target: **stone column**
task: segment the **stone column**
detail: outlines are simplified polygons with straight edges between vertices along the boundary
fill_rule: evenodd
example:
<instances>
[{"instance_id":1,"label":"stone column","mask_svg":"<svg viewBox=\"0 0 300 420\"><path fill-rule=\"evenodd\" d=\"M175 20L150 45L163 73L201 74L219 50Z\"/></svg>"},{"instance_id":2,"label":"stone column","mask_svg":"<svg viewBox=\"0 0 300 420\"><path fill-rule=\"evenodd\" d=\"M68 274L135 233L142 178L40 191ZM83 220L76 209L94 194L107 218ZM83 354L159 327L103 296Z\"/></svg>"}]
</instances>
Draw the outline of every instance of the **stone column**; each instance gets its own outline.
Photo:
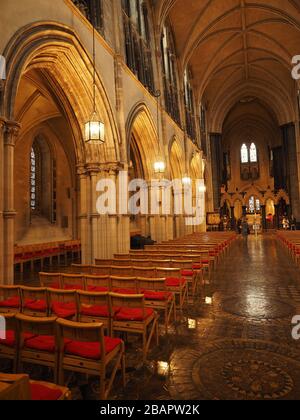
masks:
<instances>
[{"instance_id":1,"label":"stone column","mask_svg":"<svg viewBox=\"0 0 300 420\"><path fill-rule=\"evenodd\" d=\"M4 211L4 142L5 124L5 120L0 118L0 284L3 284L4 280L4 217L3 219Z\"/></svg>"},{"instance_id":2,"label":"stone column","mask_svg":"<svg viewBox=\"0 0 300 420\"><path fill-rule=\"evenodd\" d=\"M233 205L231 208L231 228L234 232L236 229L236 223L234 211L235 209Z\"/></svg>"},{"instance_id":3,"label":"stone column","mask_svg":"<svg viewBox=\"0 0 300 420\"><path fill-rule=\"evenodd\" d=\"M80 189L79 208L79 227L81 243L82 259L82 264L90 264L91 262L90 236L88 216L88 202L89 198L88 190L89 180L84 165L79 165L77 169L79 180Z\"/></svg>"},{"instance_id":4,"label":"stone column","mask_svg":"<svg viewBox=\"0 0 300 420\"><path fill-rule=\"evenodd\" d=\"M16 213L14 203L14 153L16 141L21 126L17 123L11 121L6 123L4 135L4 211L3 215L4 219L4 224L3 229L4 235L3 242L4 240L3 248L4 252L3 261L4 268L3 273L4 284L10 285L14 283L14 252L15 234L14 230Z\"/></svg>"}]
</instances>

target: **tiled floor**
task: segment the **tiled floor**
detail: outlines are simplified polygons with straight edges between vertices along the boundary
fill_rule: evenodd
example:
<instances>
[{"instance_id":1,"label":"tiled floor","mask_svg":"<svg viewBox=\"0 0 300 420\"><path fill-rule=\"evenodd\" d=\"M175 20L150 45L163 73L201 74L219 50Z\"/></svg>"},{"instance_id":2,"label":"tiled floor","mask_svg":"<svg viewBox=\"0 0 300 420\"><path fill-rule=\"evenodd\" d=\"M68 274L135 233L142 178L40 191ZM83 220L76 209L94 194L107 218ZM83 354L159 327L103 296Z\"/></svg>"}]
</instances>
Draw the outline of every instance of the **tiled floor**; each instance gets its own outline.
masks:
<instances>
[{"instance_id":1,"label":"tiled floor","mask_svg":"<svg viewBox=\"0 0 300 420\"><path fill-rule=\"evenodd\" d=\"M300 286L299 271L286 253L272 235L257 238L252 237L246 242L241 238L234 244L229 254L221 263L199 298L192 302L167 337L162 333L160 346L151 352L147 365L143 367L139 364L140 354L135 342L130 342L127 359L128 385L124 392L118 385L114 389L113 399L148 399L152 400L189 399L201 400L206 399L300 399L300 343L292 339L292 317L300 313ZM91 381L88 385L77 377L71 379L70 385L75 399L90 398L97 398L97 381ZM205 305L205 297L212 297L212 305Z\"/></svg>"}]
</instances>

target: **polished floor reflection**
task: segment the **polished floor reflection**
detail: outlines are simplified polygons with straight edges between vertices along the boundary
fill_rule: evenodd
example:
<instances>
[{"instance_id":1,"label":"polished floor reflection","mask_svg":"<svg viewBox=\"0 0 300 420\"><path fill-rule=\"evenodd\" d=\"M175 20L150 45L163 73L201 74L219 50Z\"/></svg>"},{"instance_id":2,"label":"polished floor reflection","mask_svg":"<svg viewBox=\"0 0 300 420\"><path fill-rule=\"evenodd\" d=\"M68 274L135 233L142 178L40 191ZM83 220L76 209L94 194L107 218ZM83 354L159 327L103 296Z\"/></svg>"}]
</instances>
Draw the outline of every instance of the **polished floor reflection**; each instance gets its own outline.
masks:
<instances>
[{"instance_id":1,"label":"polished floor reflection","mask_svg":"<svg viewBox=\"0 0 300 420\"><path fill-rule=\"evenodd\" d=\"M207 278L202 295L192 302L169 334L165 336L162 328L160 346L150 353L149 362L143 367L139 362L141 354L136 342L131 340L128 347L127 363L128 383L125 392L117 385L112 398L134 400L142 399L159 400L250 399L266 400L281 399L300 399L300 342L292 340L292 317L300 313L300 286L299 271L286 252L271 234L256 238L251 236L247 242L240 238L233 246L229 254L223 260L209 282ZM73 376L69 381L75 399L97 399L98 381L85 382L85 378Z\"/></svg>"}]
</instances>

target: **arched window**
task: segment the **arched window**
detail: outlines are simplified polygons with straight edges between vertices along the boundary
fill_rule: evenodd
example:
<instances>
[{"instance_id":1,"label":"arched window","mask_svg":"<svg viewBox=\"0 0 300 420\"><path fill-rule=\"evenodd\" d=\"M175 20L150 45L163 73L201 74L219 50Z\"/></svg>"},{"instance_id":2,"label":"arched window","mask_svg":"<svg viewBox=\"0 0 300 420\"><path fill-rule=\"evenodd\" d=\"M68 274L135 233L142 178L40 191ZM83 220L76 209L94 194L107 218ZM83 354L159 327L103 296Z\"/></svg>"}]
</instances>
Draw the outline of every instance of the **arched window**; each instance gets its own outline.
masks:
<instances>
[{"instance_id":1,"label":"arched window","mask_svg":"<svg viewBox=\"0 0 300 420\"><path fill-rule=\"evenodd\" d=\"M41 154L38 145L34 143L32 146L31 151L30 162L31 160L30 169L30 205L32 213L40 213L40 204L41 202L40 197L42 189L41 180Z\"/></svg>"},{"instance_id":2,"label":"arched window","mask_svg":"<svg viewBox=\"0 0 300 420\"><path fill-rule=\"evenodd\" d=\"M195 115L194 117L194 98L193 91L191 83L191 77L190 73L188 69L186 69L184 75L184 91L185 107L186 121L186 125L187 133L192 140L196 140Z\"/></svg>"},{"instance_id":3,"label":"arched window","mask_svg":"<svg viewBox=\"0 0 300 420\"><path fill-rule=\"evenodd\" d=\"M249 163L249 157L248 148L246 144L243 144L241 148L241 162L242 164Z\"/></svg>"},{"instance_id":4,"label":"arched window","mask_svg":"<svg viewBox=\"0 0 300 420\"><path fill-rule=\"evenodd\" d=\"M177 73L176 53L175 48L173 36L170 24L166 23L163 28L161 40L162 62L163 79L164 83L164 88L165 106L167 111L176 122L180 125L181 124L179 106L178 80Z\"/></svg>"},{"instance_id":5,"label":"arched window","mask_svg":"<svg viewBox=\"0 0 300 420\"><path fill-rule=\"evenodd\" d=\"M139 0L122 0L122 5L124 21L125 40L126 60L128 66L131 70L138 78L143 85L153 94L155 90L154 85L153 67L152 62L151 42L148 17L148 12L146 3Z\"/></svg>"},{"instance_id":6,"label":"arched window","mask_svg":"<svg viewBox=\"0 0 300 420\"><path fill-rule=\"evenodd\" d=\"M250 147L250 162L253 163L257 163L258 161L257 149L255 144L253 142Z\"/></svg>"}]
</instances>

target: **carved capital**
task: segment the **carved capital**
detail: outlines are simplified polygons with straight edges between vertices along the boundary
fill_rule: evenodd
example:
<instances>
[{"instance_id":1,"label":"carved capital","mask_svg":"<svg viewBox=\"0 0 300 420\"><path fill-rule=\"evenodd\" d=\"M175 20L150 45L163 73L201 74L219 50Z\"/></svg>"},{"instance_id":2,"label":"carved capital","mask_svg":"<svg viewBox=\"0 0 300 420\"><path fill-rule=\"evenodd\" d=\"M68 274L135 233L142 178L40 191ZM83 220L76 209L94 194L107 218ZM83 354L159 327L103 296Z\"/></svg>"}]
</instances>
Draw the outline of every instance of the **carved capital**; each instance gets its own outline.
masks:
<instances>
[{"instance_id":1,"label":"carved capital","mask_svg":"<svg viewBox=\"0 0 300 420\"><path fill-rule=\"evenodd\" d=\"M11 121L7 121L5 124L5 126L4 131L5 129L4 136L4 144L8 146L14 147L16 143L16 140L19 134L21 126L16 122Z\"/></svg>"}]
</instances>

